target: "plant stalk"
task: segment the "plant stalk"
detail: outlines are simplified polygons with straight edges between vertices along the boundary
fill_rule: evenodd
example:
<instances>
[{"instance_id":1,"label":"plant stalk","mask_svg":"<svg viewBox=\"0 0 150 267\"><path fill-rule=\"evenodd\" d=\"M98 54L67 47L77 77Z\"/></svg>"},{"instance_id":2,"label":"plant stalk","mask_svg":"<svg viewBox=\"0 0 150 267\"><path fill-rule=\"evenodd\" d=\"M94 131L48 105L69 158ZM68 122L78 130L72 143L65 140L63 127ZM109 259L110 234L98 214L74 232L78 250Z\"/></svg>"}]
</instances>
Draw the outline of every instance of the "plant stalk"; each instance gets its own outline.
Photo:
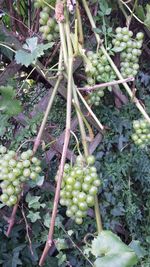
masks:
<instances>
[{"instance_id":1,"label":"plant stalk","mask_svg":"<svg viewBox=\"0 0 150 267\"><path fill-rule=\"evenodd\" d=\"M125 89L129 95L131 99L132 99L136 106L142 114L146 120L150 123L150 118L143 107L140 103L138 99L135 97L127 83L123 83L123 85ZM124 79L123 78L120 72L107 52L104 46L103 46L99 35L94 31L95 36L98 43L102 45L100 47L103 53L107 58L112 68L120 80ZM96 25L94 21L91 13L86 0L82 0L82 2L86 12L91 24L93 31L96 27Z\"/></svg>"},{"instance_id":2,"label":"plant stalk","mask_svg":"<svg viewBox=\"0 0 150 267\"><path fill-rule=\"evenodd\" d=\"M68 52L69 57L66 63L68 64L68 75L67 94L67 101L66 120L66 128L65 137L62 154L59 171L58 176L57 185L55 193L53 209L52 214L49 231L48 238L43 252L39 263L40 266L43 266L44 263L49 250L53 242L53 238L55 223L56 217L57 215L58 201L59 203L61 184L63 175L67 152L68 147L70 138L71 122L71 116L72 90L72 86L73 66L73 57L72 53L71 46L70 47L71 41L68 45ZM70 32L69 23L67 27L67 28L69 36L67 38L67 43L69 40L70 36ZM62 45L66 50L67 48L62 43ZM60 39L63 40L64 43L65 41L64 37ZM64 53L67 54L67 50ZM64 34L62 33L60 32L60 34Z\"/></svg>"}]
</instances>

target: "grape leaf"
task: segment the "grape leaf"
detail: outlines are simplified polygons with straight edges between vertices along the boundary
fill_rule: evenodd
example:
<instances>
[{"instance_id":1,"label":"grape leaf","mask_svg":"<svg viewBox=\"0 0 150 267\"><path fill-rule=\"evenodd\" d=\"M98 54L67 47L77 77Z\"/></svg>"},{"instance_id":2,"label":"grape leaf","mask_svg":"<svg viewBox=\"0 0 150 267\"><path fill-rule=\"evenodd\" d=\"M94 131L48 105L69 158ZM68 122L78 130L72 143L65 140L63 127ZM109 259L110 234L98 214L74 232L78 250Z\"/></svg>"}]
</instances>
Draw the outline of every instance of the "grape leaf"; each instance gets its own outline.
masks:
<instances>
[{"instance_id":1,"label":"grape leaf","mask_svg":"<svg viewBox=\"0 0 150 267\"><path fill-rule=\"evenodd\" d=\"M123 253L113 254L105 256L101 258L99 258L94 262L94 266L97 267L129 267L134 266L137 262L134 252L125 252Z\"/></svg>"},{"instance_id":2,"label":"grape leaf","mask_svg":"<svg viewBox=\"0 0 150 267\"><path fill-rule=\"evenodd\" d=\"M39 201L41 197L39 196L32 196L29 192L26 197L26 202L28 203L28 207L34 209L34 210L38 210L40 207L44 208L45 206L45 204L44 203L40 203Z\"/></svg>"},{"instance_id":3,"label":"grape leaf","mask_svg":"<svg viewBox=\"0 0 150 267\"><path fill-rule=\"evenodd\" d=\"M137 263L137 257L133 250L121 241L121 239L116 235L110 231L102 231L97 238L94 239L92 243L92 248L91 250L92 254L99 258L95 261L95 266L98 267L131 267L135 264Z\"/></svg>"},{"instance_id":4,"label":"grape leaf","mask_svg":"<svg viewBox=\"0 0 150 267\"><path fill-rule=\"evenodd\" d=\"M21 49L16 52L15 57L16 62L19 64L25 65L27 67L33 63L36 63L37 59L43 55L44 55L44 50L46 50L52 47L54 43L55 42L53 42L46 44L38 44L38 39L37 37L27 38L25 45L24 43L23 48L25 49Z\"/></svg>"}]
</instances>

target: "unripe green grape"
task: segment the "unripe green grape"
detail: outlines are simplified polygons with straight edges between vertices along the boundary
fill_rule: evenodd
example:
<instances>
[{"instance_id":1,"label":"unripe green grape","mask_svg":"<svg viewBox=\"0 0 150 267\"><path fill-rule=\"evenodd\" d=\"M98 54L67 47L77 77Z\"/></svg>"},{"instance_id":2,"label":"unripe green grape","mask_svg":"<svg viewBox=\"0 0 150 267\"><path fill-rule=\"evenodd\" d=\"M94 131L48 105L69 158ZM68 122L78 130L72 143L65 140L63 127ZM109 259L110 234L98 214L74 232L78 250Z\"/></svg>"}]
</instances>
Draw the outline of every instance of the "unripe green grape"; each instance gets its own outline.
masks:
<instances>
[{"instance_id":1,"label":"unripe green grape","mask_svg":"<svg viewBox=\"0 0 150 267\"><path fill-rule=\"evenodd\" d=\"M77 206L78 202L78 198L74 196L72 200L74 204L76 204Z\"/></svg>"},{"instance_id":2,"label":"unripe green grape","mask_svg":"<svg viewBox=\"0 0 150 267\"><path fill-rule=\"evenodd\" d=\"M90 175L86 175L88 176L85 176L84 181L86 183L91 184L93 180L93 179Z\"/></svg>"},{"instance_id":3,"label":"unripe green grape","mask_svg":"<svg viewBox=\"0 0 150 267\"><path fill-rule=\"evenodd\" d=\"M27 152L23 152L21 155L21 159L23 160L27 160L29 157L28 153Z\"/></svg>"},{"instance_id":4,"label":"unripe green grape","mask_svg":"<svg viewBox=\"0 0 150 267\"><path fill-rule=\"evenodd\" d=\"M82 189L84 192L88 192L90 188L90 185L87 183L83 183L82 185Z\"/></svg>"},{"instance_id":5,"label":"unripe green grape","mask_svg":"<svg viewBox=\"0 0 150 267\"><path fill-rule=\"evenodd\" d=\"M11 185L9 185L6 190L7 194L9 195L13 195L15 191L15 188Z\"/></svg>"},{"instance_id":6,"label":"unripe green grape","mask_svg":"<svg viewBox=\"0 0 150 267\"><path fill-rule=\"evenodd\" d=\"M30 160L24 160L22 163L24 168L28 168L30 165Z\"/></svg>"},{"instance_id":7,"label":"unripe green grape","mask_svg":"<svg viewBox=\"0 0 150 267\"><path fill-rule=\"evenodd\" d=\"M122 28L121 27L117 27L115 31L116 31L117 34L122 32Z\"/></svg>"},{"instance_id":8,"label":"unripe green grape","mask_svg":"<svg viewBox=\"0 0 150 267\"><path fill-rule=\"evenodd\" d=\"M49 14L43 11L41 11L40 14L40 18L44 20L46 24L46 22L47 22L49 18Z\"/></svg>"},{"instance_id":9,"label":"unripe green grape","mask_svg":"<svg viewBox=\"0 0 150 267\"><path fill-rule=\"evenodd\" d=\"M122 29L121 33L124 34L129 34L128 28L126 27L122 28Z\"/></svg>"},{"instance_id":10,"label":"unripe green grape","mask_svg":"<svg viewBox=\"0 0 150 267\"><path fill-rule=\"evenodd\" d=\"M7 194L3 193L0 197L1 201L4 203L6 203L8 201L9 197Z\"/></svg>"},{"instance_id":11,"label":"unripe green grape","mask_svg":"<svg viewBox=\"0 0 150 267\"><path fill-rule=\"evenodd\" d=\"M118 33L116 36L116 40L122 41L123 40L123 36L122 33Z\"/></svg>"},{"instance_id":12,"label":"unripe green grape","mask_svg":"<svg viewBox=\"0 0 150 267\"><path fill-rule=\"evenodd\" d=\"M53 35L52 34L48 34L47 37L47 39L50 43L53 39Z\"/></svg>"},{"instance_id":13,"label":"unripe green grape","mask_svg":"<svg viewBox=\"0 0 150 267\"><path fill-rule=\"evenodd\" d=\"M83 222L82 218L76 217L75 220L75 222L79 225L83 223Z\"/></svg>"},{"instance_id":14,"label":"unripe green grape","mask_svg":"<svg viewBox=\"0 0 150 267\"><path fill-rule=\"evenodd\" d=\"M11 195L13 196L10 196L9 201L12 205L15 205L16 204L18 199L17 198L15 195Z\"/></svg>"},{"instance_id":15,"label":"unripe green grape","mask_svg":"<svg viewBox=\"0 0 150 267\"><path fill-rule=\"evenodd\" d=\"M30 171L31 170L27 168L23 170L23 176L25 177L29 177L31 173Z\"/></svg>"},{"instance_id":16,"label":"unripe green grape","mask_svg":"<svg viewBox=\"0 0 150 267\"><path fill-rule=\"evenodd\" d=\"M34 180L37 178L37 173L35 172L31 172L30 177L33 181Z\"/></svg>"},{"instance_id":17,"label":"unripe green grape","mask_svg":"<svg viewBox=\"0 0 150 267\"><path fill-rule=\"evenodd\" d=\"M96 195L98 191L98 190L96 186L92 186L89 191L89 194L92 195Z\"/></svg>"},{"instance_id":18,"label":"unripe green grape","mask_svg":"<svg viewBox=\"0 0 150 267\"><path fill-rule=\"evenodd\" d=\"M95 196L87 195L86 201L89 207L95 206L94 205L94 197Z\"/></svg>"},{"instance_id":19,"label":"unripe green grape","mask_svg":"<svg viewBox=\"0 0 150 267\"><path fill-rule=\"evenodd\" d=\"M83 192L82 192L78 194L78 200L81 201L85 201L86 199L86 194Z\"/></svg>"},{"instance_id":20,"label":"unripe green grape","mask_svg":"<svg viewBox=\"0 0 150 267\"><path fill-rule=\"evenodd\" d=\"M84 213L82 212L84 211L78 210L76 213L76 217L78 218L82 218Z\"/></svg>"},{"instance_id":21,"label":"unripe green grape","mask_svg":"<svg viewBox=\"0 0 150 267\"><path fill-rule=\"evenodd\" d=\"M0 187L3 189L7 188L10 183L8 180L4 180L6 181L1 182Z\"/></svg>"},{"instance_id":22,"label":"unripe green grape","mask_svg":"<svg viewBox=\"0 0 150 267\"><path fill-rule=\"evenodd\" d=\"M63 198L60 199L60 203L62 206L66 206L66 200Z\"/></svg>"},{"instance_id":23,"label":"unripe green grape","mask_svg":"<svg viewBox=\"0 0 150 267\"><path fill-rule=\"evenodd\" d=\"M9 173L8 174L8 181L13 181L17 178L16 177L15 173L11 172Z\"/></svg>"},{"instance_id":24,"label":"unripe green grape","mask_svg":"<svg viewBox=\"0 0 150 267\"><path fill-rule=\"evenodd\" d=\"M35 168L35 172L39 174L41 171L41 167L40 166L36 166Z\"/></svg>"},{"instance_id":25,"label":"unripe green grape","mask_svg":"<svg viewBox=\"0 0 150 267\"><path fill-rule=\"evenodd\" d=\"M85 202L79 202L79 204L78 205L80 210L83 211L87 211L88 207L87 203Z\"/></svg>"},{"instance_id":26,"label":"unripe green grape","mask_svg":"<svg viewBox=\"0 0 150 267\"><path fill-rule=\"evenodd\" d=\"M76 181L73 186L74 190L81 190L82 185L81 182L77 181Z\"/></svg>"},{"instance_id":27,"label":"unripe green grape","mask_svg":"<svg viewBox=\"0 0 150 267\"><path fill-rule=\"evenodd\" d=\"M76 213L78 210L78 206L76 205L72 205L70 208L71 211L76 214Z\"/></svg>"},{"instance_id":28,"label":"unripe green grape","mask_svg":"<svg viewBox=\"0 0 150 267\"><path fill-rule=\"evenodd\" d=\"M129 35L124 35L122 39L123 41L127 43L129 40ZM127 45L128 47L128 44Z\"/></svg>"},{"instance_id":29,"label":"unripe green grape","mask_svg":"<svg viewBox=\"0 0 150 267\"><path fill-rule=\"evenodd\" d=\"M101 184L100 180L97 179L93 181L93 185L97 187L99 187Z\"/></svg>"},{"instance_id":30,"label":"unripe green grape","mask_svg":"<svg viewBox=\"0 0 150 267\"><path fill-rule=\"evenodd\" d=\"M72 211L70 210L72 209L67 209L66 214L68 217L72 217L74 215Z\"/></svg>"},{"instance_id":31,"label":"unripe green grape","mask_svg":"<svg viewBox=\"0 0 150 267\"><path fill-rule=\"evenodd\" d=\"M88 165L93 165L95 162L95 157L92 155L91 155L87 157L86 160Z\"/></svg>"},{"instance_id":32,"label":"unripe green grape","mask_svg":"<svg viewBox=\"0 0 150 267\"><path fill-rule=\"evenodd\" d=\"M143 32L138 32L136 35L136 39L139 40L143 40L144 38L144 36Z\"/></svg>"}]
</instances>

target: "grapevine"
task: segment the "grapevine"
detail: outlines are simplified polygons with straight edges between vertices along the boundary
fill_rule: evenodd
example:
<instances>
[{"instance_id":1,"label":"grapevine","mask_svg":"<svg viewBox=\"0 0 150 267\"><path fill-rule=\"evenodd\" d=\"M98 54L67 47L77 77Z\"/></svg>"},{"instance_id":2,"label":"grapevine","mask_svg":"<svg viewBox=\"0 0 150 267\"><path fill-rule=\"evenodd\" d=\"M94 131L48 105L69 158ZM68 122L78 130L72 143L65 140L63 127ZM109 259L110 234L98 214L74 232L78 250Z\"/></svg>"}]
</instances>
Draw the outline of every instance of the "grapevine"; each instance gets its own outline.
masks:
<instances>
[{"instance_id":1,"label":"grapevine","mask_svg":"<svg viewBox=\"0 0 150 267\"><path fill-rule=\"evenodd\" d=\"M35 180L41 171L40 162L37 158L33 156L33 154L32 150L28 150L24 152L19 155L18 156L16 152L12 150L7 150L7 148L1 145L0 150L0 172L1 170L0 177L1 182L0 186L2 190L2 195L1 193L0 199L2 202L8 206L12 206L16 204L19 198L19 196L23 188L23 184L29 180L30 179Z\"/></svg>"}]
</instances>

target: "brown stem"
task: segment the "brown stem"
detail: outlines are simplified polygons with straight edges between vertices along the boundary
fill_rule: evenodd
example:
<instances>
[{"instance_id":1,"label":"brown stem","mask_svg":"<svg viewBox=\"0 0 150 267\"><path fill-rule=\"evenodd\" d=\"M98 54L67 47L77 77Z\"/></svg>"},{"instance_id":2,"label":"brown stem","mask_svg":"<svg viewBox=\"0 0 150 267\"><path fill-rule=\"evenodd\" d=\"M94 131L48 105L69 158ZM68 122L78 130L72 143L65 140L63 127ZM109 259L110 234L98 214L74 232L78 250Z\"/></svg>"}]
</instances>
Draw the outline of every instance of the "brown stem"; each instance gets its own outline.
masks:
<instances>
[{"instance_id":1,"label":"brown stem","mask_svg":"<svg viewBox=\"0 0 150 267\"><path fill-rule=\"evenodd\" d=\"M132 77L128 77L130 78L123 79L116 81L109 82L93 85L95 86L88 87L78 88L79 90L86 91L90 91L104 87L112 86L115 85L124 83L134 81L134 78Z\"/></svg>"},{"instance_id":2,"label":"brown stem","mask_svg":"<svg viewBox=\"0 0 150 267\"><path fill-rule=\"evenodd\" d=\"M8 220L9 225L8 226L7 233L6 231L6 235L8 238L10 234L15 222L16 213L17 211L20 199L20 195L18 199L18 200L14 207L13 206L13 210L11 216Z\"/></svg>"},{"instance_id":3,"label":"brown stem","mask_svg":"<svg viewBox=\"0 0 150 267\"><path fill-rule=\"evenodd\" d=\"M68 61L68 78L67 97L67 102L66 121L66 128L64 144L63 149L60 166L58 177L57 185L55 193L53 209L50 225L48 237L46 244L39 263L40 266L43 266L44 263L49 250L53 242L53 238L55 223L57 212L58 205L60 194L61 185L63 174L65 162L66 161L67 151L69 143L70 138L71 120L71 112L72 92L72 81L73 61L73 57L70 56L69 60Z\"/></svg>"}]
</instances>

